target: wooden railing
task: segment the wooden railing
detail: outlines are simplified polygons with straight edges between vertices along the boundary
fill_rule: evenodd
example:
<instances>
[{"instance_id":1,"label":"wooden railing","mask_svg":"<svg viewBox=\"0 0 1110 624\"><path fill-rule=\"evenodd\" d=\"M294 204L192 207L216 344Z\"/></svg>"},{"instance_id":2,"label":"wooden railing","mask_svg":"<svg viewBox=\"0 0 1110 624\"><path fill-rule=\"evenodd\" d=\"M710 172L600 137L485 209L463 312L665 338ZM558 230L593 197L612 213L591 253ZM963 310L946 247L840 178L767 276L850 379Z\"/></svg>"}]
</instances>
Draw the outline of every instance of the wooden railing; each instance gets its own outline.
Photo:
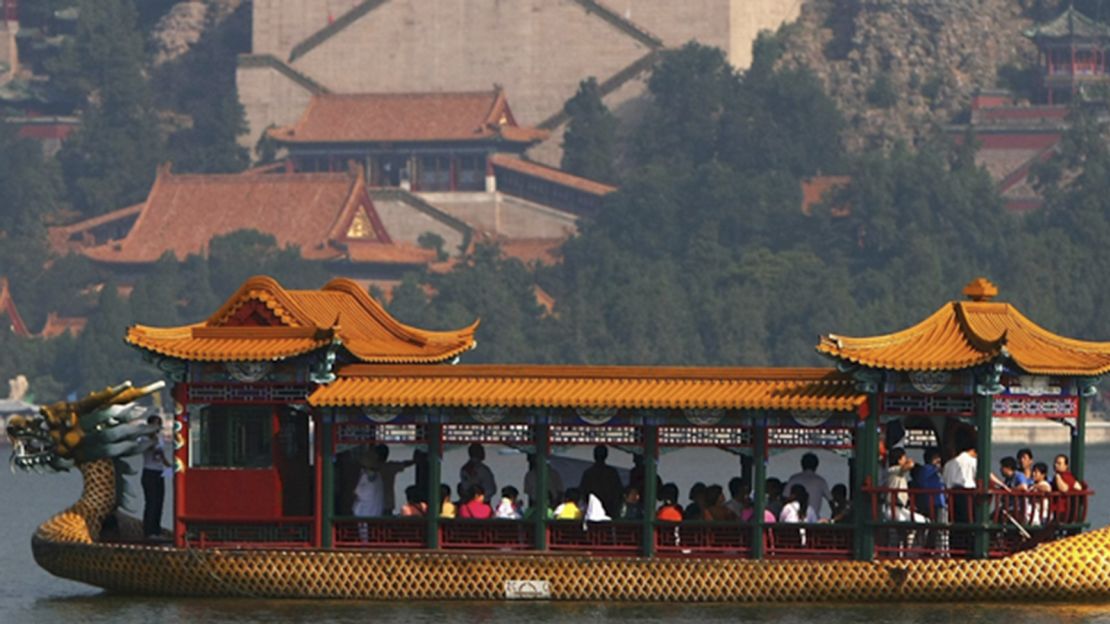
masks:
<instances>
[{"instance_id":1,"label":"wooden railing","mask_svg":"<svg viewBox=\"0 0 1110 624\"><path fill-rule=\"evenodd\" d=\"M187 547L200 548L216 547L227 548L306 548L314 546L314 517L260 518L238 518L184 517L179 520L185 524L185 542Z\"/></svg>"}]
</instances>

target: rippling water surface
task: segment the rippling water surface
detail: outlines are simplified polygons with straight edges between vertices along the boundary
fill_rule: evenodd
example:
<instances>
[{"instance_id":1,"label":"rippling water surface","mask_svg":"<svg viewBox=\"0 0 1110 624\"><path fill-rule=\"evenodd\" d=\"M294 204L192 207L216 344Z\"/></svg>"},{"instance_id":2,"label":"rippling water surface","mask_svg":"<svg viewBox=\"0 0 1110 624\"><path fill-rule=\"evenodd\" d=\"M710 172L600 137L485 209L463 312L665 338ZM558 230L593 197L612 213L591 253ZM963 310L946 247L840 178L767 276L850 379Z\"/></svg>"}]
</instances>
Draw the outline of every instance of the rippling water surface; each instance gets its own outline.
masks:
<instances>
[{"instance_id":1,"label":"rippling water surface","mask_svg":"<svg viewBox=\"0 0 1110 624\"><path fill-rule=\"evenodd\" d=\"M1110 605L995 605L904 605L900 604L747 606L723 605L633 605L593 603L481 603L473 602L381 603L367 602L180 599L165 599L109 595L87 586L55 578L40 570L31 557L29 541L35 526L71 503L81 494L79 474L52 475L16 474L0 471L0 624L11 622L162 624L177 622L219 621L271 623L285 621L423 623L511 622L515 623L624 621L641 623L732 622L819 622L832 624L872 622L911 623L1010 624L1064 622L1110 622ZM724 475L711 481L725 482L736 461L717 451L685 451L663 457L660 473L685 489L695 480L707 479L706 474ZM1110 523L1110 445L1088 450L1088 480L1097 492L1090 517L1095 527ZM774 457L769 474L786 477L797 468L797 453ZM511 474L523 460L512 456L491 458L498 475ZM823 469L834 483L844 479L844 470L823 456ZM1037 448L1039 459L1062 449ZM996 456L1013 453L1013 447L995 447ZM0 455L9 451L0 445ZM448 471L454 459L448 456Z\"/></svg>"}]
</instances>

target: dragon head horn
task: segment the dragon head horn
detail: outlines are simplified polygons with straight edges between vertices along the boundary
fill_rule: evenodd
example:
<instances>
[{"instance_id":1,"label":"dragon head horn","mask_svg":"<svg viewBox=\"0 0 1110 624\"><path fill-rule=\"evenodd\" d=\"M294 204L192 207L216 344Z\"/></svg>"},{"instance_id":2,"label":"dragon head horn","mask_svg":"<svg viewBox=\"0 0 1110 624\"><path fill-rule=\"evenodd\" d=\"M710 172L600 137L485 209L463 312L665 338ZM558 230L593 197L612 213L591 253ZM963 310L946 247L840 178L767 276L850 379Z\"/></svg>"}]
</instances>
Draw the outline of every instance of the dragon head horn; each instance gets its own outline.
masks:
<instances>
[{"instance_id":1,"label":"dragon head horn","mask_svg":"<svg viewBox=\"0 0 1110 624\"><path fill-rule=\"evenodd\" d=\"M74 403L74 410L80 413L89 412L100 408L106 405L114 403L117 398L126 391L132 388L132 382L129 380L115 386L111 386L99 391L95 391L90 393L85 397Z\"/></svg>"}]
</instances>

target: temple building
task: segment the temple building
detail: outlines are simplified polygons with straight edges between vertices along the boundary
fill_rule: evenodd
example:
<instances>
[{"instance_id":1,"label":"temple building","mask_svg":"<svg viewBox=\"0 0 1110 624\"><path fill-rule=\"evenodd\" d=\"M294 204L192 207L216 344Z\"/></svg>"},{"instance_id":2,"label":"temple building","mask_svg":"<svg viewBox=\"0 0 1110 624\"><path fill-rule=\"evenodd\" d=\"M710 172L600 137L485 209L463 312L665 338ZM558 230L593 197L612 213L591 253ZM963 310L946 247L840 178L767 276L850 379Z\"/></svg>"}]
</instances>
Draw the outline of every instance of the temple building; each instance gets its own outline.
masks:
<instances>
[{"instance_id":1,"label":"temple building","mask_svg":"<svg viewBox=\"0 0 1110 624\"><path fill-rule=\"evenodd\" d=\"M1036 163L1047 161L1058 152L1060 142L1068 126L1067 118L1070 104L1100 99L1099 90L1110 85L1110 75L1107 68L1107 50L1110 46L1110 28L1069 6L1053 20L1030 28L1022 33L1037 46L1039 67L1038 90L1032 103L1020 101L1007 90L982 90L972 98L970 114L965 122L948 127L948 134L956 143L962 143L970 133L978 145L975 162L987 170L994 181L1007 209L1016 212L1035 210L1043 205L1044 199L1027 178Z\"/></svg>"},{"instance_id":2,"label":"temple building","mask_svg":"<svg viewBox=\"0 0 1110 624\"><path fill-rule=\"evenodd\" d=\"M752 44L761 30L773 30L799 16L801 3L774 0L596 0L378 0L256 0L252 4L251 52L238 58L237 85L250 128L242 143L253 148L268 127L293 125L313 96L326 94L391 93L406 91L474 91L501 83L513 96L519 123L550 131L549 137L531 150L532 159L551 165L558 164L567 118L562 108L586 77L597 77L606 105L623 119L635 116L646 94L646 76L660 53L693 40L722 49L733 66L744 68L750 64Z\"/></svg>"},{"instance_id":3,"label":"temple building","mask_svg":"<svg viewBox=\"0 0 1110 624\"><path fill-rule=\"evenodd\" d=\"M499 87L488 91L447 93L329 94L314 95L298 120L294 124L269 130L266 135L287 152L291 170L302 172L345 170L352 162L363 169L370 186L401 189L421 194L448 211L461 202L473 206L457 208L463 212L481 211L473 205L489 203L499 191L515 198L574 215L591 214L599 208L601 198L616 188L526 160L522 155L530 147L547 138L549 132L519 125L504 90ZM474 223L480 229L497 229ZM519 237L521 233L515 231L508 236Z\"/></svg>"},{"instance_id":4,"label":"temple building","mask_svg":"<svg viewBox=\"0 0 1110 624\"><path fill-rule=\"evenodd\" d=\"M192 254L205 255L211 238L250 228L274 236L279 246L295 245L303 258L322 262L337 272L369 279L397 279L403 272L436 261L437 251L417 246L419 235L430 232L440 236L451 249L466 244L469 234L465 226L436 211L378 211L360 171L349 172L267 175L254 173L240 174L178 175L167 166L161 169L145 202L64 227L51 228L49 236L57 253L77 252L124 275L139 273L168 252L180 260Z\"/></svg>"},{"instance_id":5,"label":"temple building","mask_svg":"<svg viewBox=\"0 0 1110 624\"><path fill-rule=\"evenodd\" d=\"M1041 87L1044 100L1047 104L1066 104L1091 87L1104 87L1110 84L1110 75L1107 68L1107 51L1110 46L1110 27L1085 15L1069 3L1068 7L1053 20L1026 30L1023 34L1036 44L1041 72Z\"/></svg>"}]
</instances>

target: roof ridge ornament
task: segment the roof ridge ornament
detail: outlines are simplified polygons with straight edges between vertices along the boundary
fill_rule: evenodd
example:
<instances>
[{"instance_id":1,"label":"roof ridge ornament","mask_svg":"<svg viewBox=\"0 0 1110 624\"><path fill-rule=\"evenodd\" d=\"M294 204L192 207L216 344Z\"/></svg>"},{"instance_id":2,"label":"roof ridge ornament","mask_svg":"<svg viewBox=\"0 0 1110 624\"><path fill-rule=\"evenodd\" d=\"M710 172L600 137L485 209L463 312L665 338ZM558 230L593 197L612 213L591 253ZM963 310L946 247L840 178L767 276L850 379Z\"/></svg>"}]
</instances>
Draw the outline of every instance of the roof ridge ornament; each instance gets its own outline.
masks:
<instances>
[{"instance_id":1,"label":"roof ridge ornament","mask_svg":"<svg viewBox=\"0 0 1110 624\"><path fill-rule=\"evenodd\" d=\"M999 291L997 286L984 277L978 277L967 284L961 292L972 301L979 302L985 302L989 301L998 295Z\"/></svg>"}]
</instances>

